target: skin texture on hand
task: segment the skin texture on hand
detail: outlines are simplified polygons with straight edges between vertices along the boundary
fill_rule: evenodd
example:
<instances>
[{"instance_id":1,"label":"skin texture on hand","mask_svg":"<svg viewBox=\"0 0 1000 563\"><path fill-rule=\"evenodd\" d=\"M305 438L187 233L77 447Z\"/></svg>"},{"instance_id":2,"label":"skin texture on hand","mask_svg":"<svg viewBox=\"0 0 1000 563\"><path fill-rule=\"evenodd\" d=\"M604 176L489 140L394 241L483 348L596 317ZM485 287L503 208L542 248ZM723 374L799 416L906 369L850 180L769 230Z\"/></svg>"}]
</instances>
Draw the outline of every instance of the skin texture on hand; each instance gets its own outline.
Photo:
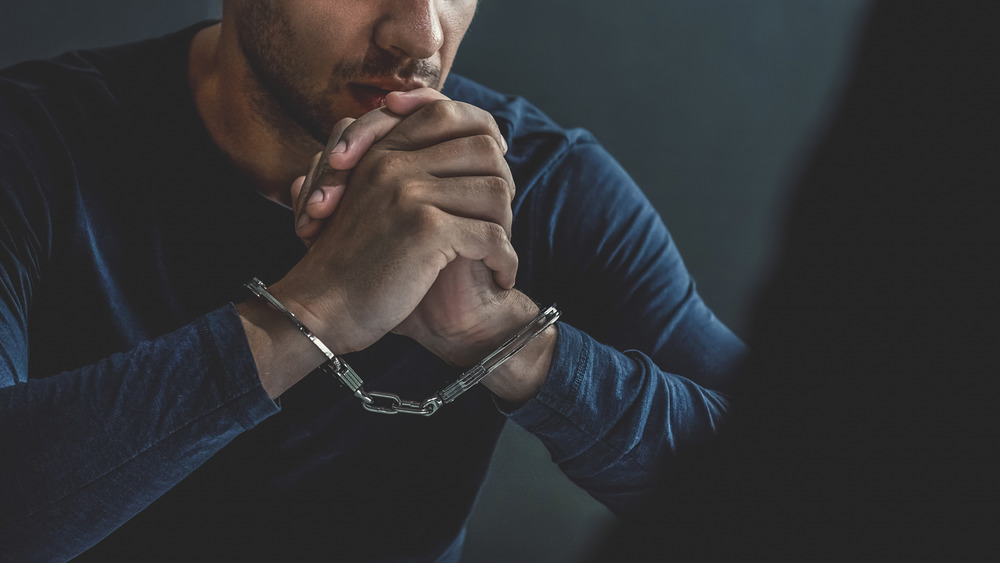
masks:
<instances>
[{"instance_id":1,"label":"skin texture on hand","mask_svg":"<svg viewBox=\"0 0 1000 563\"><path fill-rule=\"evenodd\" d=\"M326 219L332 215L342 195L351 171L374 144L381 140L405 118L434 101L448 99L445 95L431 88L423 88L405 92L391 92L385 96L383 107L365 114L358 119L344 118L334 126L326 150L314 157L309 174L297 178L293 183L291 192L295 216L296 233L308 246L314 241ZM505 154L507 149L506 141L495 127L490 133ZM321 178L316 177L323 167L329 174ZM452 135L456 138L463 136L461 131L453 131ZM325 162L321 160L324 155L329 155ZM308 187L302 192L303 185Z\"/></svg>"},{"instance_id":2,"label":"skin texture on hand","mask_svg":"<svg viewBox=\"0 0 1000 563\"><path fill-rule=\"evenodd\" d=\"M320 332L326 330L349 350L363 349L392 329L413 336L426 327L403 323L421 301L443 269L461 256L480 268L488 268L497 289L512 288L518 263L508 236L511 219L510 204L513 182L499 143L496 123L489 114L466 103L435 99L412 113L369 149L353 171L333 215L313 241L305 256L280 283L282 289L321 320ZM488 295L478 290L468 294L478 297ZM323 321L337 318L337 323Z\"/></svg>"},{"instance_id":3,"label":"skin texture on hand","mask_svg":"<svg viewBox=\"0 0 1000 563\"><path fill-rule=\"evenodd\" d=\"M412 337L447 362L464 367L475 363L536 314L538 309L528 298L497 278L484 261L460 255L448 261L415 310L392 331ZM336 214L354 167L362 163L369 150L380 145L395 128L419 130L420 134L407 133L405 148L439 148L472 136L482 137L482 128L474 118L461 121L449 127L428 127L428 121L437 125L439 119L420 119L418 112L443 105L447 98L432 89L409 92L394 92L386 96L384 107L366 114L357 120L345 119L336 125L326 152L317 156L309 176L297 178L292 187L292 200L295 204L296 232L307 245L312 245L327 223L341 220ZM513 182L506 176L458 176L462 190L440 190L448 197L437 199L440 206L502 226L505 237L509 238L511 220L510 201L513 196ZM554 328L523 352L523 361L511 363L516 369L501 370L486 383L511 402L520 403L533 396L547 371L554 339ZM488 133L503 156L508 146L490 116L474 108L443 110L454 120L454 112L465 112L492 125ZM473 171L490 171L487 157L480 162L466 164ZM317 179L315 172L320 164L326 164L329 173Z\"/></svg>"}]
</instances>

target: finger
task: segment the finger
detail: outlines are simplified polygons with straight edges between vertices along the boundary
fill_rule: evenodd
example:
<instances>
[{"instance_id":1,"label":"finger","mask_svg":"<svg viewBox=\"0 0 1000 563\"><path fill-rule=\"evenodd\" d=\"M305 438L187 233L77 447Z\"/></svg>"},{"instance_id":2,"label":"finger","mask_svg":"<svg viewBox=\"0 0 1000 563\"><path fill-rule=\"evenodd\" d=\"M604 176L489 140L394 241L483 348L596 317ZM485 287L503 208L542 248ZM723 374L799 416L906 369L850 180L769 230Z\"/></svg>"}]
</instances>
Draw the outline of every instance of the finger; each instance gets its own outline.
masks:
<instances>
[{"instance_id":1,"label":"finger","mask_svg":"<svg viewBox=\"0 0 1000 563\"><path fill-rule=\"evenodd\" d=\"M433 206L451 215L495 223L503 227L506 234L510 238L512 217L511 202L512 193L505 178L494 176L471 176L439 179L435 178L420 182L411 188L415 196L422 202Z\"/></svg>"},{"instance_id":2,"label":"finger","mask_svg":"<svg viewBox=\"0 0 1000 563\"><path fill-rule=\"evenodd\" d=\"M415 90L390 92L385 98L385 103L387 108L394 113L401 116L409 116L429 103L438 100L448 100L449 98L440 92L431 88L420 88Z\"/></svg>"},{"instance_id":3,"label":"finger","mask_svg":"<svg viewBox=\"0 0 1000 563\"><path fill-rule=\"evenodd\" d=\"M332 168L343 170L353 168L373 144L381 140L406 117L433 101L448 100L447 96L436 90L429 88L422 88L405 92L390 92L386 97L386 107L368 112L342 129L342 134L335 146L332 146L329 163Z\"/></svg>"},{"instance_id":4,"label":"finger","mask_svg":"<svg viewBox=\"0 0 1000 563\"><path fill-rule=\"evenodd\" d=\"M310 227L309 223L311 222L306 214L298 215L297 211L293 207L293 215L296 235L300 238L307 247L311 246L314 238L319 231L319 227ZM300 176L293 181L291 188L291 196L294 207L297 203L307 176Z\"/></svg>"},{"instance_id":5,"label":"finger","mask_svg":"<svg viewBox=\"0 0 1000 563\"><path fill-rule=\"evenodd\" d=\"M437 100L427 103L397 125L379 144L381 148L392 150L417 150L453 139L486 134L494 140L502 156L506 151L507 145L494 118L488 112L466 103L449 100Z\"/></svg>"},{"instance_id":6,"label":"finger","mask_svg":"<svg viewBox=\"0 0 1000 563\"><path fill-rule=\"evenodd\" d=\"M291 199L293 206L293 212L296 211L297 204L302 187L306 179L306 176L300 176L293 181L290 191Z\"/></svg>"},{"instance_id":7,"label":"finger","mask_svg":"<svg viewBox=\"0 0 1000 563\"><path fill-rule=\"evenodd\" d=\"M296 225L301 218L301 215L307 201L311 194L312 189L317 185L316 177L323 174L323 167L319 164L324 153L320 152L315 154L311 160L306 174L296 190L297 179L292 186L292 204Z\"/></svg>"},{"instance_id":8,"label":"finger","mask_svg":"<svg viewBox=\"0 0 1000 563\"><path fill-rule=\"evenodd\" d=\"M333 185L315 186L307 197L304 192L304 185L309 180L309 176L302 176L293 181L291 193L293 203L294 221L296 235L300 238L309 246L321 228L324 220L333 214L342 197L347 181L348 173L334 170L334 174L325 174L325 180L333 183ZM317 154L313 164L321 156Z\"/></svg>"},{"instance_id":9,"label":"finger","mask_svg":"<svg viewBox=\"0 0 1000 563\"><path fill-rule=\"evenodd\" d=\"M455 217L453 221L456 236L451 239L453 251L459 256L474 260L482 260L485 266L492 270L494 280L500 288L509 289L514 287L518 264L518 258L504 230L495 223Z\"/></svg>"},{"instance_id":10,"label":"finger","mask_svg":"<svg viewBox=\"0 0 1000 563\"><path fill-rule=\"evenodd\" d=\"M416 151L406 152L397 152L393 157L401 160L406 164L438 178L469 176L497 176L505 179L513 197L514 183L509 167L498 147L491 137L484 135L476 135L451 140Z\"/></svg>"},{"instance_id":11,"label":"finger","mask_svg":"<svg viewBox=\"0 0 1000 563\"><path fill-rule=\"evenodd\" d=\"M330 153L339 143L339 139L342 135L344 130L355 120L351 118L346 118L341 120L335 125L324 151L314 156L303 184L304 188L300 188L293 198L294 223L297 230L306 227L305 209L307 202L314 198L317 191L323 186L337 185L341 181L332 177L338 176L339 172L327 166Z\"/></svg>"},{"instance_id":12,"label":"finger","mask_svg":"<svg viewBox=\"0 0 1000 563\"><path fill-rule=\"evenodd\" d=\"M303 220L302 216L308 216L313 219L324 219L332 215L343 194L351 175L351 171L332 170L328 169L321 179L314 185L307 198L300 197L301 204L299 210L299 217L296 221Z\"/></svg>"},{"instance_id":13,"label":"finger","mask_svg":"<svg viewBox=\"0 0 1000 563\"><path fill-rule=\"evenodd\" d=\"M329 164L333 168L343 170L353 168L374 144L383 138L406 117L428 103L438 100L448 100L446 96L430 88L423 88L407 92L390 92L387 96L387 100L392 100L392 105L387 101L386 106L366 113L345 128L337 144L332 147Z\"/></svg>"},{"instance_id":14,"label":"finger","mask_svg":"<svg viewBox=\"0 0 1000 563\"><path fill-rule=\"evenodd\" d=\"M342 129L336 143L330 145L328 152L328 164L332 169L345 170L355 167L357 163L367 152L373 144L390 132L403 118L383 107L369 112L348 124Z\"/></svg>"},{"instance_id":15,"label":"finger","mask_svg":"<svg viewBox=\"0 0 1000 563\"><path fill-rule=\"evenodd\" d=\"M502 288L509 289L513 287L515 281L518 263L518 258L503 228L496 223L452 216L439 211L438 218L434 220L440 224L435 230L436 239L434 243L423 247L425 251L439 253L444 256L445 261L441 266L441 270L459 256L473 260L481 260L486 267L492 270L494 281Z\"/></svg>"},{"instance_id":16,"label":"finger","mask_svg":"<svg viewBox=\"0 0 1000 563\"><path fill-rule=\"evenodd\" d=\"M313 191L320 186L329 184L325 176L334 172L329 165L329 155L340 145L340 139L344 132L355 120L351 118L346 118L336 122L323 152L319 153L312 159L304 185L306 189L293 200L297 221L308 198L312 196Z\"/></svg>"},{"instance_id":17,"label":"finger","mask_svg":"<svg viewBox=\"0 0 1000 563\"><path fill-rule=\"evenodd\" d=\"M323 186L315 190L310 198L306 203L305 209L296 224L295 233L309 247L319 235L328 218L333 215L343 196L346 183L333 186Z\"/></svg>"},{"instance_id":18,"label":"finger","mask_svg":"<svg viewBox=\"0 0 1000 563\"><path fill-rule=\"evenodd\" d=\"M319 221L329 218L334 212L343 196L346 187L346 183L340 183L336 185L323 186L315 191L307 202L305 210L305 215L311 219Z\"/></svg>"}]
</instances>

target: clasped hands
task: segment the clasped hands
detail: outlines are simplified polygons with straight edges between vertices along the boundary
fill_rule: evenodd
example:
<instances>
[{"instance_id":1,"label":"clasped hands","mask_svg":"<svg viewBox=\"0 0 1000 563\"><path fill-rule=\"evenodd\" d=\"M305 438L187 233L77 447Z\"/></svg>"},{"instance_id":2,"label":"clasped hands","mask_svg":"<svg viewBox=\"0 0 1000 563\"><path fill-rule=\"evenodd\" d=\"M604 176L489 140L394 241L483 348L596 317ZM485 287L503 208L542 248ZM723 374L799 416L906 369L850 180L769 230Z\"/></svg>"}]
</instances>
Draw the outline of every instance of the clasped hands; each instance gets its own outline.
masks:
<instances>
[{"instance_id":1,"label":"clasped hands","mask_svg":"<svg viewBox=\"0 0 1000 563\"><path fill-rule=\"evenodd\" d=\"M389 93L383 108L337 123L332 135L335 145L327 163L334 173L305 190L306 177L299 177L291 187L297 234L308 247L305 257L279 282L284 298L293 301L306 322L337 354L366 348L390 331L410 337L450 364L466 367L476 362L537 314L538 307L513 287L518 263L510 239L514 183L504 157L507 145L491 115L477 107L450 100L432 89ZM484 381L495 392L516 404L533 396L547 371L555 338L551 333L521 364L521 374Z\"/></svg>"}]
</instances>

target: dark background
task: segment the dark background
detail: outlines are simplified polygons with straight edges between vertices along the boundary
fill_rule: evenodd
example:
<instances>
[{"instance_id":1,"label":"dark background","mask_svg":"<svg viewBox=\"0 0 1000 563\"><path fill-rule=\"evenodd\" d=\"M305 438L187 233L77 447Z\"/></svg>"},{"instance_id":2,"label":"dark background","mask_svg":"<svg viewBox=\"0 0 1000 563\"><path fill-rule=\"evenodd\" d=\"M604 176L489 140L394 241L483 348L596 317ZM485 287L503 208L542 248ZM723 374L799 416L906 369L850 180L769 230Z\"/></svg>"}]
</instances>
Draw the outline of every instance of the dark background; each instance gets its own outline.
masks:
<instances>
[{"instance_id":1,"label":"dark background","mask_svg":"<svg viewBox=\"0 0 1000 563\"><path fill-rule=\"evenodd\" d=\"M841 77L866 0L621 0L613 3L594 0L481 0L479 12L456 62L455 70L502 92L524 95L565 126L590 128L642 186L672 232L704 298L720 318L742 335L758 286L767 274L776 238L781 235L786 191L839 91ZM492 471L470 525L466 562L574 562L601 538L614 516L563 477L539 442L516 426L507 425ZM32 2L0 1L0 66L76 48L112 44L168 32L200 19L219 17L219 0L128 1L124 0L36 0Z\"/></svg>"}]
</instances>

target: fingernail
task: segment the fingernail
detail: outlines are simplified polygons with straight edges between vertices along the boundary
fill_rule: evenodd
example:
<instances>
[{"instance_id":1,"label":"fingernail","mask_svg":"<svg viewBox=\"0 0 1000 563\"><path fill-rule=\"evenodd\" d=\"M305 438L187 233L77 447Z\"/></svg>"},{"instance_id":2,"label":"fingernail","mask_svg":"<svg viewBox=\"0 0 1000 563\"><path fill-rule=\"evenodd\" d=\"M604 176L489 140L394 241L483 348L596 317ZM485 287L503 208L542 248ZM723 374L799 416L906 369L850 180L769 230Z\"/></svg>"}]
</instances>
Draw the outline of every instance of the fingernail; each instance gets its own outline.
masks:
<instances>
[{"instance_id":1,"label":"fingernail","mask_svg":"<svg viewBox=\"0 0 1000 563\"><path fill-rule=\"evenodd\" d=\"M332 154L342 153L346 152L347 144L345 140L340 140L334 147L331 151Z\"/></svg>"},{"instance_id":2,"label":"fingernail","mask_svg":"<svg viewBox=\"0 0 1000 563\"><path fill-rule=\"evenodd\" d=\"M309 222L310 218L303 212L297 220L296 225L296 230L300 230Z\"/></svg>"},{"instance_id":3,"label":"fingernail","mask_svg":"<svg viewBox=\"0 0 1000 563\"><path fill-rule=\"evenodd\" d=\"M314 191L309 197L306 204L307 206L324 201L326 196L325 191L321 188Z\"/></svg>"},{"instance_id":4,"label":"fingernail","mask_svg":"<svg viewBox=\"0 0 1000 563\"><path fill-rule=\"evenodd\" d=\"M506 154L508 151L508 145L506 139L501 134L500 141L501 139L503 153Z\"/></svg>"}]
</instances>

